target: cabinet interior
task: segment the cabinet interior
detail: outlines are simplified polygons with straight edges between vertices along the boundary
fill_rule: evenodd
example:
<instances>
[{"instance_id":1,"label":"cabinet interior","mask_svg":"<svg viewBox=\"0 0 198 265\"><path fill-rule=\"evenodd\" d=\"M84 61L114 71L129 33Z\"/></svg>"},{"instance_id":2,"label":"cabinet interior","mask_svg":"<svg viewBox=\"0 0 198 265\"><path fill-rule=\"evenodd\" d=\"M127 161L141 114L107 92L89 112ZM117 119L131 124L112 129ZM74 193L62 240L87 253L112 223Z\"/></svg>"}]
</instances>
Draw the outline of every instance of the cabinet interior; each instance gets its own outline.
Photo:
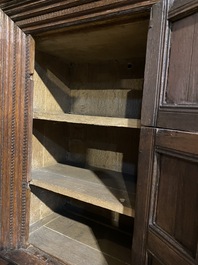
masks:
<instances>
[{"instance_id":1,"label":"cabinet interior","mask_svg":"<svg viewBox=\"0 0 198 265\"><path fill-rule=\"evenodd\" d=\"M130 264L135 199L138 153L145 58L148 26L148 18L139 20L116 23L112 25L94 26L85 29L48 34L36 38L33 109L32 171L30 221L30 242L45 251L72 265L89 264L103 265Z\"/></svg>"}]
</instances>

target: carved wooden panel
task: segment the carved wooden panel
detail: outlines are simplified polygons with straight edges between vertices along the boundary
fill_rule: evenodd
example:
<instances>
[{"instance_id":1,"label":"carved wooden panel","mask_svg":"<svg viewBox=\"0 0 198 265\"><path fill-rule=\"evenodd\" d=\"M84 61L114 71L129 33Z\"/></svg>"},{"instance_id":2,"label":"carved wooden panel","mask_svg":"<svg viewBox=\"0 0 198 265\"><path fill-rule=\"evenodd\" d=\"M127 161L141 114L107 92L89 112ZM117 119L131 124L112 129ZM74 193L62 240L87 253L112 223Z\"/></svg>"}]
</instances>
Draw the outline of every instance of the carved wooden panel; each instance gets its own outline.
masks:
<instances>
[{"instance_id":1,"label":"carved wooden panel","mask_svg":"<svg viewBox=\"0 0 198 265\"><path fill-rule=\"evenodd\" d=\"M31 81L30 77L32 73L31 67L33 60L31 57L31 48L32 40L23 33L1 10L0 13L0 38L1 42L0 59L0 66L1 72L0 79L0 107L1 105L0 115L0 166L0 248L13 248L24 245L26 241L28 225L28 217L27 212L29 207L28 190L29 166L30 166L29 147L31 143L30 139L31 121Z\"/></svg>"}]
</instances>

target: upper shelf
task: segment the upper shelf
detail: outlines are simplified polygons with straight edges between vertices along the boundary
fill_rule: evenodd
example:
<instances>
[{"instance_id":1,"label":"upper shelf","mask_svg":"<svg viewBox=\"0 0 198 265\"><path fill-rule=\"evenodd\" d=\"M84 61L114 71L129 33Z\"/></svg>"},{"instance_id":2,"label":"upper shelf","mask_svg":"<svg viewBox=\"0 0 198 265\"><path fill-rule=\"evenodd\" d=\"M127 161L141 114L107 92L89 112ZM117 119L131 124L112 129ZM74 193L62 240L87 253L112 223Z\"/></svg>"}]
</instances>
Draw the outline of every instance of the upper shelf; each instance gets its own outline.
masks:
<instances>
[{"instance_id":1,"label":"upper shelf","mask_svg":"<svg viewBox=\"0 0 198 265\"><path fill-rule=\"evenodd\" d=\"M108 117L90 116L86 115L66 114L54 114L48 113L34 112L33 114L33 118L36 119L46 120L53 121L64 122L82 124L92 125L105 126L117 127L134 128L140 128L140 120L138 119L119 118L115 117Z\"/></svg>"},{"instance_id":2,"label":"upper shelf","mask_svg":"<svg viewBox=\"0 0 198 265\"><path fill-rule=\"evenodd\" d=\"M94 168L92 169L86 169L60 164L55 165L46 167L33 170L32 175L32 180L31 184L57 193L89 203L98 206L123 214L134 217L135 191L135 180L134 176L108 170Z\"/></svg>"}]
</instances>

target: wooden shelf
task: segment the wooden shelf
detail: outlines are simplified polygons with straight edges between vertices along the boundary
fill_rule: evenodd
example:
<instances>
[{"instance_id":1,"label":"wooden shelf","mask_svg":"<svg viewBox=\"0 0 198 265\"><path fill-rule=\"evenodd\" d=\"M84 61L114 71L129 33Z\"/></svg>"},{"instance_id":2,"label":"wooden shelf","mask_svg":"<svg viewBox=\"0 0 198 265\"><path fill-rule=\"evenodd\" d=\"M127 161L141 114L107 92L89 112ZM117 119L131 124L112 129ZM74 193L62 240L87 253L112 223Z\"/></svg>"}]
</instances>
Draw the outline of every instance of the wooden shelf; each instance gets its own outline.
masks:
<instances>
[{"instance_id":1,"label":"wooden shelf","mask_svg":"<svg viewBox=\"0 0 198 265\"><path fill-rule=\"evenodd\" d=\"M135 128L140 128L140 120L138 119L121 118L113 117L108 117L92 116L86 115L66 114L54 114L48 113L34 112L33 115L33 119L37 119L62 122L74 123L91 125L106 126L116 127Z\"/></svg>"},{"instance_id":2,"label":"wooden shelf","mask_svg":"<svg viewBox=\"0 0 198 265\"><path fill-rule=\"evenodd\" d=\"M121 173L108 170L94 169L84 169L76 167L61 164L57 164L52 166L37 169L33 170L32 175L32 180L31 184L48 190L92 204L98 206L123 214L134 217L135 191L135 177L131 175L125 175Z\"/></svg>"}]
</instances>

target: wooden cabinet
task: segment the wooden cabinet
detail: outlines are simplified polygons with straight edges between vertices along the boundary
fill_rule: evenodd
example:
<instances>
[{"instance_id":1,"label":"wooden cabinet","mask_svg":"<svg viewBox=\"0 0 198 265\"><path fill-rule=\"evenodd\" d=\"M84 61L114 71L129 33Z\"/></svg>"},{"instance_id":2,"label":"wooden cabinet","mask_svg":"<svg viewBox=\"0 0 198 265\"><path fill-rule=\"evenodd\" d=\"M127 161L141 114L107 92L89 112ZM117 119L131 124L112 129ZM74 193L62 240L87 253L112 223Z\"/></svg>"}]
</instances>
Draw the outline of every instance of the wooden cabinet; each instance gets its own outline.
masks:
<instances>
[{"instance_id":1,"label":"wooden cabinet","mask_svg":"<svg viewBox=\"0 0 198 265\"><path fill-rule=\"evenodd\" d=\"M89 251L95 264L118 264L130 263L133 219L135 215L135 201L140 120L147 35L149 20L146 16L135 20L131 19L111 25L94 26L80 31L55 33L50 35L38 36L35 40L36 53L35 62L33 108L32 172L31 190L30 225L31 229L36 225L36 231L32 230L30 237L31 243L46 251L51 251L52 246L43 246L42 241L48 241L50 232L56 240L56 246L60 248L64 241L60 235L61 232L69 238L65 242L75 249L80 248L84 244L85 251ZM99 248L94 246L90 252L90 236L85 233L82 225L83 242L81 235L77 236L78 227L71 218L59 217L56 222L62 222L62 230L50 230L48 224L38 229L38 222L43 223L43 218L53 211L58 211L62 204L64 208L64 215L77 205L85 213L83 218L90 218L86 211L94 212L96 222L100 217L101 208L106 209L105 214L107 218L106 223L113 224L114 234L118 234L120 239L119 243L107 237L112 233L105 233L104 239L100 239L100 235L96 235L94 244L102 245L109 241L109 246ZM87 264L89 258L82 254L76 258L69 248L62 256L73 264ZM73 224L73 234L67 233L72 222ZM54 193L52 201L47 197L52 196L46 190ZM121 231L123 226L130 227L128 231ZM99 250L105 258L98 256ZM116 254L111 248L118 248ZM50 211L43 204L48 204ZM58 205L53 201L58 199ZM45 228L49 233L43 233ZM53 227L57 226L53 220ZM108 254L109 261L105 260ZM129 234L127 238L124 232Z\"/></svg>"},{"instance_id":2,"label":"wooden cabinet","mask_svg":"<svg viewBox=\"0 0 198 265\"><path fill-rule=\"evenodd\" d=\"M1 42L1 115L0 194L1 225L0 242L1 249L11 249L26 248L29 243L69 264L121 265L126 264L142 265L151 264L156 265L197 264L198 219L197 160L197 53L196 49L197 37L197 1L119 1L115 0L105 1L23 1L19 3L0 0L1 16L0 32Z\"/></svg>"}]
</instances>

